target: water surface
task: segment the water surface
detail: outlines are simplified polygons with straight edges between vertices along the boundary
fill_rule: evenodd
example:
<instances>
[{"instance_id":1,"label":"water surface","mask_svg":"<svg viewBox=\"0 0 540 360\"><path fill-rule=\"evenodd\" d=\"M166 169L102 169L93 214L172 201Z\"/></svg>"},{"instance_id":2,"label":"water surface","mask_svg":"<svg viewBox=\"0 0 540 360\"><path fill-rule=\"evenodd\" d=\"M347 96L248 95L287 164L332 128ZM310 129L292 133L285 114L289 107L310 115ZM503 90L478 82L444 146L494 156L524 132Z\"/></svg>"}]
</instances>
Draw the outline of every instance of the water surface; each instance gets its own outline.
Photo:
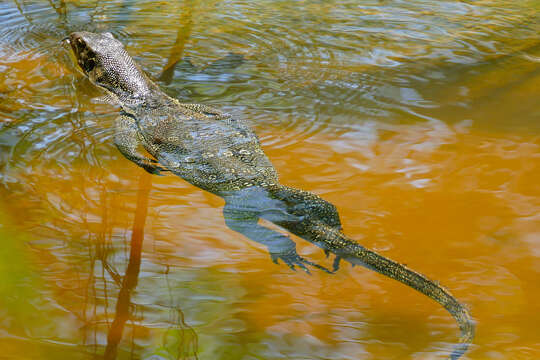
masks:
<instances>
[{"instance_id":1,"label":"water surface","mask_svg":"<svg viewBox=\"0 0 540 360\"><path fill-rule=\"evenodd\" d=\"M167 92L183 101L213 104L251 122L284 184L311 191L337 205L347 236L439 281L470 309L477 322L477 336L467 359L539 359L540 285L540 91L540 7L537 1L226 1L0 1L0 235L0 343L3 357L11 359L316 359L437 359L447 353L459 333L453 320L440 306L409 288L363 268L344 265L334 276L313 270L311 275L273 264L266 250L225 227L222 215L223 201L190 185L175 176L151 177L121 156L112 143L112 125L117 109L94 100L102 94L76 70L60 40L74 30L110 31L125 44L128 51ZM308 259L332 266L319 249L297 238L298 251ZM211 64L231 53L242 55L244 62L213 68Z\"/></svg>"}]
</instances>

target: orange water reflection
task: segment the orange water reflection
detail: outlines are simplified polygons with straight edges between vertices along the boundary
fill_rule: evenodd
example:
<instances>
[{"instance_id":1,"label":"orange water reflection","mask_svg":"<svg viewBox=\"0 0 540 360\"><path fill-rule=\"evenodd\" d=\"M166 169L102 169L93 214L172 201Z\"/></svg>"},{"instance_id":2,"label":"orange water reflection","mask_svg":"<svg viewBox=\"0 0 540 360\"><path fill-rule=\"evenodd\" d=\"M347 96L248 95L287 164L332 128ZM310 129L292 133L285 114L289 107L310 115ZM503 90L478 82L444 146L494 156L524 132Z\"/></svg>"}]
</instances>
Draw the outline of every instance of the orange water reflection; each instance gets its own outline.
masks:
<instances>
[{"instance_id":1,"label":"orange water reflection","mask_svg":"<svg viewBox=\"0 0 540 360\"><path fill-rule=\"evenodd\" d=\"M286 184L319 193L338 206L346 233L356 240L440 281L469 306L478 323L478 336L469 358L482 358L513 353L518 358L529 358L537 353L535 330L539 314L537 277L540 269L538 242L539 231L538 138L473 132L466 129L446 127L443 133L429 125L410 126L367 143L342 137L312 136L308 140L283 147L265 147ZM408 288L362 268L345 265L335 276L316 271L312 276L273 264L264 250L226 228L221 213L222 200L201 191L173 176L153 177L142 256L144 285L134 295L133 318L127 325L123 342L143 352L144 344L153 343L171 319L158 310L164 306L169 312L182 303L170 298L165 306L155 293L167 292L154 277L189 277L191 273L208 287L192 294L190 310L195 313L192 323L200 336L227 342L225 334L230 330L243 352L269 338L281 353L324 353L323 357L352 358L360 353L370 358L430 357L433 352L445 350L458 334L452 318L441 307ZM31 194L4 194L9 201L13 223L42 240L30 241L34 264L41 270L46 290L69 319L74 333L98 352L115 315L115 304L130 249L128 242L136 201L138 179L143 173L128 161L118 158L101 169L80 167L67 170L36 168L41 171L19 175L20 182L35 184ZM330 263L318 249L298 239L299 252L312 259ZM286 137L286 133L261 129L262 139ZM215 312L216 320L201 320L205 307ZM212 306L228 298L222 306L232 306L222 314ZM192 308L192 302L202 304L200 309ZM191 281L181 283L189 290Z\"/></svg>"}]
</instances>

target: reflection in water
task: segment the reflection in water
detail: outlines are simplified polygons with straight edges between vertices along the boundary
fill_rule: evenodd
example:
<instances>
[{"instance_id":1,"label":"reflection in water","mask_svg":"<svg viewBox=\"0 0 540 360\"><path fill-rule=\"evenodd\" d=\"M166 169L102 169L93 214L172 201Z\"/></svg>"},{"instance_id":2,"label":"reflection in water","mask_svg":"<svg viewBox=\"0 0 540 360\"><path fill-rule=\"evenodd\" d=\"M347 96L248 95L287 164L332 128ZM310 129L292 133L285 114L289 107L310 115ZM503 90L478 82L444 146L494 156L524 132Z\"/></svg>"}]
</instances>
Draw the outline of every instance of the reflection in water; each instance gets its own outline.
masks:
<instances>
[{"instance_id":1,"label":"reflection in water","mask_svg":"<svg viewBox=\"0 0 540 360\"><path fill-rule=\"evenodd\" d=\"M151 176L145 173L141 175L139 183L139 188L137 196L137 203L131 237L129 259L125 274L122 280L120 289L117 300L114 319L109 329L104 357L107 360L111 360L116 358L118 345L121 339L125 323L130 317L131 293L136 287L140 270L142 246L144 235L144 228L146 220L149 194L151 189Z\"/></svg>"},{"instance_id":2,"label":"reflection in water","mask_svg":"<svg viewBox=\"0 0 540 360\"><path fill-rule=\"evenodd\" d=\"M118 346L122 338L125 323L133 317L132 313L134 306L130 300L137 284L140 270L144 230L147 214L148 203L152 180L150 174L146 173L141 173L138 189L135 213L129 248L130 249L128 263L124 277L116 284L120 286L113 320L108 330L107 341L103 357L107 360L117 359ZM175 338L176 348L172 349L168 349L169 353L176 354L176 359L197 359L197 336L194 330L184 322L184 316L181 310L177 309L177 318L172 322L177 324L176 332L169 334ZM105 267L106 259L102 259Z\"/></svg>"},{"instance_id":3,"label":"reflection in water","mask_svg":"<svg viewBox=\"0 0 540 360\"><path fill-rule=\"evenodd\" d=\"M470 359L539 359L538 338L540 277L538 159L539 13L538 0L435 1L421 0L390 2L349 0L318 2L184 0L180 1L118 0L107 1L0 1L0 204L7 216L0 230L3 265L0 344L7 359L92 359L104 353L128 259L139 174L112 146L113 107L89 100L100 95L86 80L76 74L59 40L74 31L112 32L150 73L159 75L172 57L171 43L184 40L184 52L165 91L192 102L217 103L251 122L285 184L320 194L338 207L347 235L444 282L474 313L480 334L466 356ZM291 273L286 266L275 267L263 250L251 246L221 220L223 200L201 192L171 176L153 178L137 288L131 294L130 319L125 324L117 358L175 359L194 335L182 322L181 307L201 343L184 352L198 351L201 359L423 359L450 348L455 338L455 324L442 308L402 286L361 268L343 267L332 277L321 271ZM231 71L205 71L205 66L231 53L242 54L245 63ZM328 263L316 247L297 240L298 255L321 264ZM177 20L188 14L191 5L190 39L177 39L184 25Z\"/></svg>"},{"instance_id":4,"label":"reflection in water","mask_svg":"<svg viewBox=\"0 0 540 360\"><path fill-rule=\"evenodd\" d=\"M58 5L54 4L53 0L48 0L48 1L51 6L57 13L59 17L60 21L65 22L67 19L67 9L66 4L64 0L59 0L59 4Z\"/></svg>"},{"instance_id":5,"label":"reflection in water","mask_svg":"<svg viewBox=\"0 0 540 360\"><path fill-rule=\"evenodd\" d=\"M189 38L193 25L193 12L194 0L190 0L184 5L182 13L178 20L178 31L176 36L176 40L172 48L167 62L159 78L162 81L169 85L173 78L175 68L177 64L182 58L186 42Z\"/></svg>"}]
</instances>

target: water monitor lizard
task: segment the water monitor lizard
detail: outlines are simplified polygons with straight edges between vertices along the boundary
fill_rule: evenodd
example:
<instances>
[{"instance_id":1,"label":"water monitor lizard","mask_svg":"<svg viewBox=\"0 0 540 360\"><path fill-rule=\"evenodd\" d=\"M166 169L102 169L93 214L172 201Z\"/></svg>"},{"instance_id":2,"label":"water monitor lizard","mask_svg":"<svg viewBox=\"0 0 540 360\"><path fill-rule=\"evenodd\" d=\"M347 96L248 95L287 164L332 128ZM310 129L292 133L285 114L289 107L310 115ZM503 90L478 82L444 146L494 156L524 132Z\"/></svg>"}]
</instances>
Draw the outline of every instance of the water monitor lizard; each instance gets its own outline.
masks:
<instances>
[{"instance_id":1,"label":"water monitor lizard","mask_svg":"<svg viewBox=\"0 0 540 360\"><path fill-rule=\"evenodd\" d=\"M255 133L241 120L208 106L182 103L168 96L142 72L125 50L122 44L109 33L75 32L67 38L80 68L92 83L106 90L108 94L121 109L116 124L114 143L125 157L152 174L169 171L200 188L222 197L225 201L223 212L228 227L266 246L275 262L280 259L292 268L298 266L307 271L306 265L325 269L297 255L295 244L289 237L260 224L258 219L265 219L322 248L335 254L334 271L342 259L358 264L406 284L441 304L456 319L461 331L461 337L450 355L450 359L458 359L467 349L473 338L475 325L467 309L444 288L427 277L360 245L343 234L339 216L335 206L314 194L279 184L278 174L263 151ZM142 146L153 158L145 155L139 150Z\"/></svg>"}]
</instances>

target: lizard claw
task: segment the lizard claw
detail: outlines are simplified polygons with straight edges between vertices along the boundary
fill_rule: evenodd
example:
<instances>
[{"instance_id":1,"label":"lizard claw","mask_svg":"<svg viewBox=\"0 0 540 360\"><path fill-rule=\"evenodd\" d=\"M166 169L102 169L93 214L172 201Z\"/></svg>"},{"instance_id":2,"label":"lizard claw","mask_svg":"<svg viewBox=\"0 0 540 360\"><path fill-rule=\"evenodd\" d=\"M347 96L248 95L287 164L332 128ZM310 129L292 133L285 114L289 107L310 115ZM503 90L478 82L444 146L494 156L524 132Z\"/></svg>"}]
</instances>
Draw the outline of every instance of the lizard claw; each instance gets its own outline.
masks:
<instances>
[{"instance_id":1,"label":"lizard claw","mask_svg":"<svg viewBox=\"0 0 540 360\"><path fill-rule=\"evenodd\" d=\"M340 262L342 258L340 256L336 255L336 258L335 256L332 268L332 272L335 273L339 268Z\"/></svg>"},{"instance_id":2,"label":"lizard claw","mask_svg":"<svg viewBox=\"0 0 540 360\"><path fill-rule=\"evenodd\" d=\"M306 265L316 268L330 274L334 273L323 266L310 261L298 255L294 249L286 253L270 253L273 262L277 264L280 258L287 266L294 271L296 271L296 266L304 271L309 274L311 273Z\"/></svg>"},{"instance_id":3,"label":"lizard claw","mask_svg":"<svg viewBox=\"0 0 540 360\"><path fill-rule=\"evenodd\" d=\"M144 164L146 165L142 166L144 170L151 174L161 176L163 176L164 175L160 173L162 172L165 172L170 171L170 170L157 165L151 164Z\"/></svg>"}]
</instances>

